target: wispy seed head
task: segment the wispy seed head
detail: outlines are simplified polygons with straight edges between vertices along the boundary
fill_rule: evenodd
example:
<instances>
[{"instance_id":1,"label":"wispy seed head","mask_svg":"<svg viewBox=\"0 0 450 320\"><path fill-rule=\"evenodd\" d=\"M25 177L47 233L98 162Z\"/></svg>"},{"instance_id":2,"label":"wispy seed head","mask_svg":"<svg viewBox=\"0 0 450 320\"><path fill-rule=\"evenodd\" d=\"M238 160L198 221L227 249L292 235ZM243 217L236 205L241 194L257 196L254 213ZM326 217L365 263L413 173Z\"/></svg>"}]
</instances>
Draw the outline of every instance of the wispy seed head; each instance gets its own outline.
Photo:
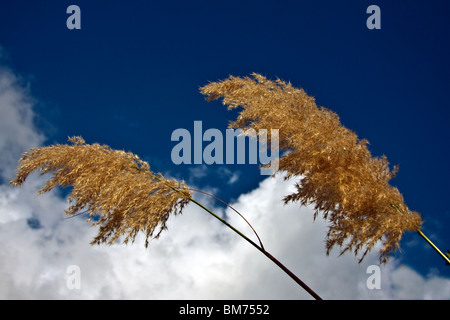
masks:
<instances>
[{"instance_id":1,"label":"wispy seed head","mask_svg":"<svg viewBox=\"0 0 450 320\"><path fill-rule=\"evenodd\" d=\"M63 187L73 186L69 199L72 205L65 211L69 215L74 215L78 212L89 211L89 218L100 216L93 224L99 226L99 232L90 244L113 243L120 237L124 235L124 242L133 241L139 232L144 232L146 236L146 247L150 237L158 237L162 230L166 229L166 222L171 213L178 214L189 201L191 194L185 183L167 179L162 176L151 171L148 163L140 160L138 156L129 152L114 150L107 146L96 144L88 144L80 137L71 137L69 145L55 145L32 149L24 154L20 160L16 178L9 183L16 185L22 185L29 174L34 171L39 169L43 175L51 172L52 176L38 193L47 192L59 185Z\"/></svg>"},{"instance_id":2,"label":"wispy seed head","mask_svg":"<svg viewBox=\"0 0 450 320\"><path fill-rule=\"evenodd\" d=\"M296 185L296 192L285 197L284 202L298 201L303 205L314 203L317 215L320 211L329 222L329 228L326 241L327 254L336 245L342 247L342 253L352 249L356 256L360 250L364 250L361 261L365 255L378 241L382 240L383 246L380 251L380 262L386 262L389 254L398 247L403 232L407 230L418 230L422 222L418 213L409 210L397 188L390 186L389 180L396 175L397 168L390 170L386 157L372 157L367 147L367 140L359 140L355 133L341 125L337 114L323 107L317 107L314 98L307 95L304 90L295 88L291 84L280 80L272 81L259 74L252 74L251 78L230 77L225 80L208 84L200 89L208 101L223 98L223 102L230 109L241 107L237 120L231 123L230 127L235 128L260 130L274 128L279 129L279 149L288 151L279 160L279 171L288 173L288 177L297 175L301 180Z\"/></svg>"}]
</instances>

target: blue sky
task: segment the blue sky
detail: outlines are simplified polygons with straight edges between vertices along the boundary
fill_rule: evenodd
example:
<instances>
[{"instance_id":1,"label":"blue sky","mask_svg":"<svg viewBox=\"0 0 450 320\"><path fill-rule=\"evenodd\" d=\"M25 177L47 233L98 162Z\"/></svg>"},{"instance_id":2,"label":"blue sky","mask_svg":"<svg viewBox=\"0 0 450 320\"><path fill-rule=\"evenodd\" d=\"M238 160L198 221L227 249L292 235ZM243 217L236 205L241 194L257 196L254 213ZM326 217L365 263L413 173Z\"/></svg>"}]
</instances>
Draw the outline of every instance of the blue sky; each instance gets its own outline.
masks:
<instances>
[{"instance_id":1,"label":"blue sky","mask_svg":"<svg viewBox=\"0 0 450 320\"><path fill-rule=\"evenodd\" d=\"M193 132L194 121L201 120L204 128L216 128L225 131L227 124L237 115L216 102L207 103L199 92L199 87L230 75L245 76L253 72L288 81L315 97L318 105L331 109L339 115L343 124L370 142L370 149L374 155L386 155L392 164L400 164L400 171L392 184L398 187L410 208L421 213L425 222L423 230L444 250L450 249L450 235L446 230L450 222L448 182L450 178L449 112L450 56L448 13L450 5L448 1L253 1L41 1L5 0L0 6L0 46L4 49L1 63L18 73L35 100L36 125L46 136L45 144L65 143L68 136L81 135L88 143L97 142L134 152L149 162L152 169L183 179L197 187L215 190L220 197L230 202L255 188L263 178L256 165L173 165L170 155L175 143L169 139L176 128L185 128ZM402 242L402 250L394 256L424 275L434 272L448 276L449 269L433 251L422 245L416 234L407 233ZM81 10L81 30L70 30L66 28L67 6L77 4ZM367 6L377 4L381 10L381 30L369 30L366 26Z\"/></svg>"}]
</instances>

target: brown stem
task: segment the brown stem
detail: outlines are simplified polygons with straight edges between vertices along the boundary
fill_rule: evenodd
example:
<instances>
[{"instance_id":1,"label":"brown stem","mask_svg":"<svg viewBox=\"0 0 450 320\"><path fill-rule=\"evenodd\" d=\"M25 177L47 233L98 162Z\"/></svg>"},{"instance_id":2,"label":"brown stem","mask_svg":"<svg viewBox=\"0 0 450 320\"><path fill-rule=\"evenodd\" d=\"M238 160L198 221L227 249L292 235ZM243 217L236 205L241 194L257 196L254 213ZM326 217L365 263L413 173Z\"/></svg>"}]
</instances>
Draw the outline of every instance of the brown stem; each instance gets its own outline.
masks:
<instances>
[{"instance_id":1,"label":"brown stem","mask_svg":"<svg viewBox=\"0 0 450 320\"><path fill-rule=\"evenodd\" d=\"M249 238L226 221L217 215L212 211L199 202L189 195L180 190L176 189L171 186L168 186L173 190L189 197L190 201L194 203L206 211L220 221L239 235L256 248L272 261L278 266L298 284L306 291L317 300L322 300L322 298L316 293L299 278L278 260L265 250L262 245L259 246ZM156 180L160 181L160 178L152 174L152 178L156 179Z\"/></svg>"},{"instance_id":2,"label":"brown stem","mask_svg":"<svg viewBox=\"0 0 450 320\"><path fill-rule=\"evenodd\" d=\"M226 202L219 198L209 193L199 190L191 188L189 188L190 190L204 194L209 196L219 201L224 204L231 209L241 217L248 225L253 231L257 238L262 249L264 250L264 247L260 238L257 232L256 231L246 218L238 211L233 207Z\"/></svg>"},{"instance_id":3,"label":"brown stem","mask_svg":"<svg viewBox=\"0 0 450 320\"><path fill-rule=\"evenodd\" d=\"M322 300L322 298L285 266L268 252L264 249L258 245L230 224L221 218L209 209L191 197L191 201L209 213L213 216L231 229L260 251L261 252L278 266L298 284L306 291L317 300Z\"/></svg>"}]
</instances>

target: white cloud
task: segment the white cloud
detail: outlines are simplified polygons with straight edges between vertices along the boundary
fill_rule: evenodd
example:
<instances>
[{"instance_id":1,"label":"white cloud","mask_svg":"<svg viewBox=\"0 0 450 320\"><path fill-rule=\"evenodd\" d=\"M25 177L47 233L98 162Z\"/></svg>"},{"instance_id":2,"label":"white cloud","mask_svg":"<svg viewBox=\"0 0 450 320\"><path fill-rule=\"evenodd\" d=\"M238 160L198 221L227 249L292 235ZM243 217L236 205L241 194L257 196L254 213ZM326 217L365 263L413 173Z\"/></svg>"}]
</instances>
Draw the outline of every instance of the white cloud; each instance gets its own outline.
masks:
<instances>
[{"instance_id":1,"label":"white cloud","mask_svg":"<svg viewBox=\"0 0 450 320\"><path fill-rule=\"evenodd\" d=\"M45 299L85 298L112 299L124 298L135 299L301 299L310 297L274 264L249 244L204 211L192 204L185 209L183 215L169 218L168 229L158 240L152 241L148 249L144 249L143 240L140 236L134 245L90 246L89 243L97 230L85 222L83 217L64 219L63 211L68 203L56 191L37 197L36 192L43 180L34 174L22 188L13 188L6 184L0 186L0 299ZM450 298L450 280L438 275L422 276L407 266L402 266L393 259L381 269L381 290L369 290L366 286L367 266L377 263L377 257L370 253L361 265L351 254L338 257L336 253L326 257L323 242L327 224L320 219L313 223L311 209L294 205L283 206L281 199L292 189L292 183L278 177L265 179L256 189L239 197L233 205L250 221L259 234L267 250L275 256L325 299L357 299ZM18 85L17 77L3 68L0 72L0 107L2 111L0 130L0 160L5 169L1 176L11 178L17 159L27 148L41 144L44 138L33 125L32 101L25 90ZM81 269L81 289L67 288L67 267L75 264ZM226 213L229 220L251 238L256 240L247 225L229 209ZM221 214L224 210L215 208L202 197L202 201Z\"/></svg>"},{"instance_id":2,"label":"white cloud","mask_svg":"<svg viewBox=\"0 0 450 320\"><path fill-rule=\"evenodd\" d=\"M20 85L20 79L9 70L0 66L0 151L8 150L1 154L0 161L0 178L6 179L10 179L17 162L17 158L26 150L31 147L37 146L43 142L43 135L37 132L33 123L34 115L32 108L33 100L29 95L27 89Z\"/></svg>"}]
</instances>

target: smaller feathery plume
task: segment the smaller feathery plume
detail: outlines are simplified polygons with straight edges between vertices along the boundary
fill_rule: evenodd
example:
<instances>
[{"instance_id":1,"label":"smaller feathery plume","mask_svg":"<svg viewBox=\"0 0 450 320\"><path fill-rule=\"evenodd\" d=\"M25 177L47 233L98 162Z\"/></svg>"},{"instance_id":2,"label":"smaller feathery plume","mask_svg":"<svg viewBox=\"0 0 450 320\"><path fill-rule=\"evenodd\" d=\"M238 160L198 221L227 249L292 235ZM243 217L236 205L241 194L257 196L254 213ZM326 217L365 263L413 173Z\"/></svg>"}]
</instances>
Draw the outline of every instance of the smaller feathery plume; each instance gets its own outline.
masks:
<instances>
[{"instance_id":1,"label":"smaller feathery plume","mask_svg":"<svg viewBox=\"0 0 450 320\"><path fill-rule=\"evenodd\" d=\"M40 169L42 175L49 172L53 175L40 190L40 194L47 192L59 185L63 187L73 186L69 198L71 205L65 212L69 215L73 215L84 210L89 212L89 221L94 218L93 225L99 225L99 231L96 237L92 240L91 244L113 244L119 237L124 236L124 244L130 240L134 242L136 236L140 231L145 233L147 246L150 237L157 238L166 227L166 223L171 213L178 214L190 200L191 194L185 183L166 179L160 174L156 174L150 170L148 163L140 160L138 156L128 152L116 150L104 145L95 144L89 145L80 137L73 137L68 139L72 145L55 145L32 149L24 154L20 160L17 175L10 183L14 185L22 185L29 174L34 171Z\"/></svg>"},{"instance_id":2,"label":"smaller feathery plume","mask_svg":"<svg viewBox=\"0 0 450 320\"><path fill-rule=\"evenodd\" d=\"M183 181L169 180L151 171L148 163L141 160L136 155L122 151L114 150L107 146L96 144L89 145L80 137L68 138L72 145L56 145L32 149L24 154L20 160L17 175L10 183L16 186L23 184L30 173L36 170L41 170L41 175L52 172L53 176L38 193L45 193L59 185L63 187L73 186L69 199L73 204L65 212L72 217L84 209L89 210L89 221L96 216L101 216L93 225L100 225L98 235L92 240L91 244L99 244L103 243L112 244L120 237L124 235L124 244L130 240L134 242L136 235L141 231L146 233L146 248L150 237L157 238L166 227L166 223L171 213L179 214L187 203L191 201L223 223L260 251L278 266L298 284L316 299L322 299L317 294L273 256L265 250L256 232L246 219L237 211L222 200L202 191L188 188ZM255 233L259 241L260 246L202 204L192 198L192 191L197 191L208 195L224 203L242 217L249 225Z\"/></svg>"},{"instance_id":3,"label":"smaller feathery plume","mask_svg":"<svg viewBox=\"0 0 450 320\"><path fill-rule=\"evenodd\" d=\"M397 188L390 186L389 180L395 176L397 169L390 170L386 157L372 157L367 147L367 140L359 140L355 133L341 125L337 114L323 107L317 107L314 98L307 95L304 90L295 88L291 84L280 80L272 81L259 74L252 74L252 78L231 77L222 81L209 83L200 89L208 101L223 98L223 102L229 109L242 108L236 120L230 123L230 128L245 130L278 129L280 151L286 151L279 161L279 172L287 172L287 177L301 177L301 181L295 184L297 191L285 197L285 202L298 201L303 205L314 203L317 217L319 210L330 223L326 241L327 255L336 244L342 248L341 254L352 249L356 256L361 249L365 249L360 262L380 239L383 245L379 253L381 263L386 263L390 253L399 247L399 242L404 231L408 230L419 231L422 222L419 214L409 210Z\"/></svg>"}]
</instances>

